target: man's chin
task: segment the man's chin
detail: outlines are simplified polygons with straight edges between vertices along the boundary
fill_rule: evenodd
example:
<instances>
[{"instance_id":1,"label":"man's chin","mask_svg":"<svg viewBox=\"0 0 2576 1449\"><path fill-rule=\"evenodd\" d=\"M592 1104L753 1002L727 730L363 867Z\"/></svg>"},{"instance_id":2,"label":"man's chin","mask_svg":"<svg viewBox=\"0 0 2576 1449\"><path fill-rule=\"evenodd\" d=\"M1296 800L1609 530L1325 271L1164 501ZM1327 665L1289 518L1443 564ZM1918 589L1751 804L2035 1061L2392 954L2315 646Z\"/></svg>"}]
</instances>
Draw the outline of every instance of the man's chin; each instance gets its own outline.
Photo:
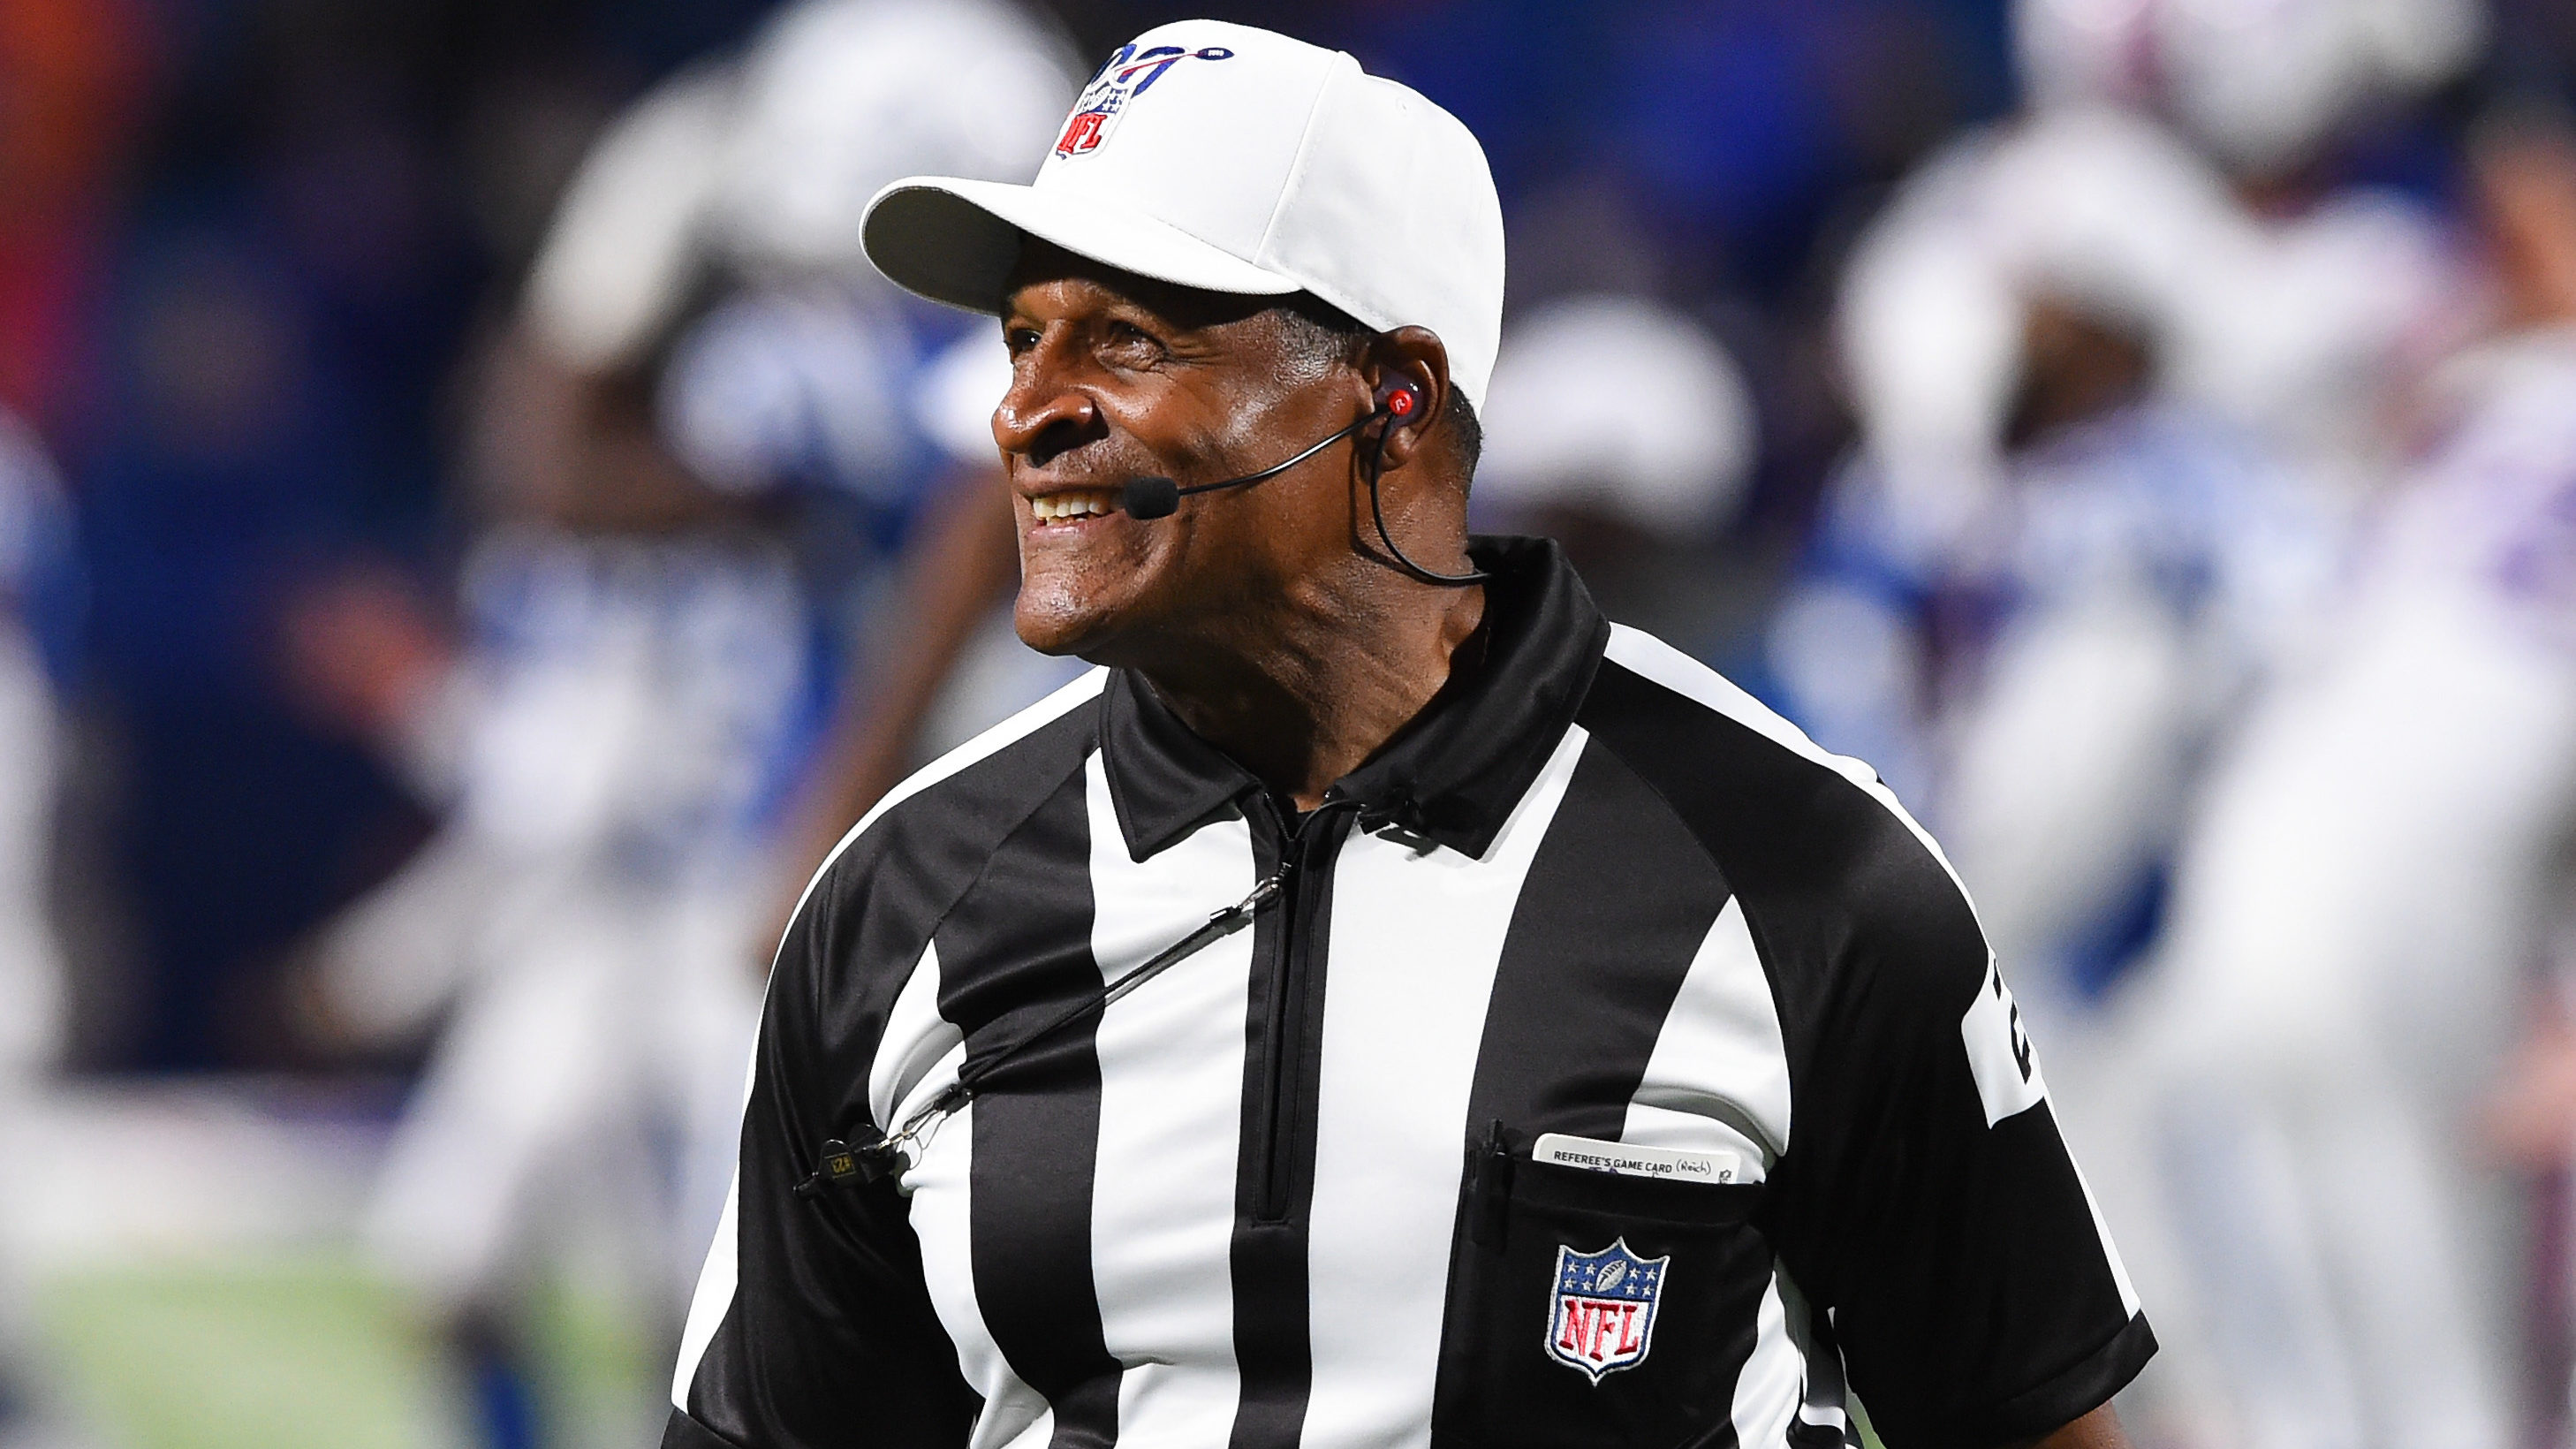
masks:
<instances>
[{"instance_id":1,"label":"man's chin","mask_svg":"<svg viewBox=\"0 0 2576 1449\"><path fill-rule=\"evenodd\" d=\"M1099 601L1066 597L1060 592L1025 583L1015 603L1014 625L1021 642L1042 655L1079 657L1097 663L1096 652L1110 646L1117 633L1116 622L1120 610Z\"/></svg>"},{"instance_id":2,"label":"man's chin","mask_svg":"<svg viewBox=\"0 0 2576 1449\"><path fill-rule=\"evenodd\" d=\"M1014 628L1023 642L1038 652L1105 663L1098 651L1113 648L1153 611L1151 603L1166 591L1155 584L1171 562L1158 545L1170 540L1137 534L1126 518L1087 520L1077 528L1052 528L1039 535L1024 534L1021 541L1021 580L1014 607Z\"/></svg>"}]
</instances>

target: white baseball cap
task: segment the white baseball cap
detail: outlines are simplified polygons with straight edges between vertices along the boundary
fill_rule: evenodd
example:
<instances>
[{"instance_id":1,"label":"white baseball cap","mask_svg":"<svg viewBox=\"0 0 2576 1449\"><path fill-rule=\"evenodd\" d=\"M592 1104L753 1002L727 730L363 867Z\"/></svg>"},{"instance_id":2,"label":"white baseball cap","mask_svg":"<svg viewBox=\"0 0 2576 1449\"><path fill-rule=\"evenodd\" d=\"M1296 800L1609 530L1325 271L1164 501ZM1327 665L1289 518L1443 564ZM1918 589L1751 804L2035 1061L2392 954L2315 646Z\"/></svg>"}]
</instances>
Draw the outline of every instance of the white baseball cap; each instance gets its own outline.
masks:
<instances>
[{"instance_id":1,"label":"white baseball cap","mask_svg":"<svg viewBox=\"0 0 2576 1449\"><path fill-rule=\"evenodd\" d=\"M1503 229L1498 196L1482 148L1462 122L1405 86L1365 74L1351 56L1243 25L1197 19L1156 27L1119 49L1084 89L1032 185L944 177L909 177L878 192L861 225L865 253L895 283L935 301L998 314L1005 280L1028 235L1121 270L1196 289L1253 296L1310 292L1378 331L1415 324L1438 334L1449 354L1452 384L1474 404L1483 400L1499 346L1504 276Z\"/></svg>"}]
</instances>

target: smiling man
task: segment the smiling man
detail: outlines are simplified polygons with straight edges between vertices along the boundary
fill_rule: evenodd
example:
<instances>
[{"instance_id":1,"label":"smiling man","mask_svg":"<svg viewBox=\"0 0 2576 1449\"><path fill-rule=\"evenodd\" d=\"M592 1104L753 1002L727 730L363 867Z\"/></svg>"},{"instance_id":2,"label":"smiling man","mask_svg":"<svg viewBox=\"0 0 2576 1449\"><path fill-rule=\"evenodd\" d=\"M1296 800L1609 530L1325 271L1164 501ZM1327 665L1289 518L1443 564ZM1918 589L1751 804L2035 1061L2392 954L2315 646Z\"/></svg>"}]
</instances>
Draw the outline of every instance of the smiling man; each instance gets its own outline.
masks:
<instances>
[{"instance_id":1,"label":"smiling man","mask_svg":"<svg viewBox=\"0 0 2576 1449\"><path fill-rule=\"evenodd\" d=\"M1467 537L1465 508L1502 305L1502 223L1482 151L1454 118L1340 55L1242 26L1185 21L1124 46L1091 83L1031 187L919 178L878 197L863 239L886 274L923 295L998 315L1014 373L993 421L1020 520L1022 637L1103 667L922 773L860 821L809 887L777 959L755 1066L737 1186L689 1320L665 1446L1175 1446L1180 1449L1843 1443L1848 1382L1892 1446L2118 1445L2105 1402L2153 1352L2153 1338L2054 1126L2038 1064L1964 896L1935 849L1862 765L1826 754L1727 682L1650 637L1605 622L1551 544Z\"/></svg>"}]
</instances>

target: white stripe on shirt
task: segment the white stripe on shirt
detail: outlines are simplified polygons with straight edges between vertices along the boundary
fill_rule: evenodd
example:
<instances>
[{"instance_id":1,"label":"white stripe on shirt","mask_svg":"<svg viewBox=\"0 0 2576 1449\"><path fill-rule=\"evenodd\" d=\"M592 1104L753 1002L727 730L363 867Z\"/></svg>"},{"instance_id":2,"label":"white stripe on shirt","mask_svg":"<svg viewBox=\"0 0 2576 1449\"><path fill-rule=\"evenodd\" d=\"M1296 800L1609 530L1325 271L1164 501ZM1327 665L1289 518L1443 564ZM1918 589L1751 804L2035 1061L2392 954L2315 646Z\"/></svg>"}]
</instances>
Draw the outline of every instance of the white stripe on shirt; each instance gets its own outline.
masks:
<instances>
[{"instance_id":1,"label":"white stripe on shirt","mask_svg":"<svg viewBox=\"0 0 2576 1449\"><path fill-rule=\"evenodd\" d=\"M1230 1433L1239 1394L1230 1263L1245 1045L1244 1026L1253 934L1247 930L1217 941L1106 1008L1094 1041L1102 1083L1091 1217L1093 1273L1105 1347L1123 1365L1117 1414L1124 1443L1222 1445ZM1085 765L1095 913L1091 949L1105 979L1114 981L1249 892L1255 882L1249 827L1240 817L1209 824L1143 863L1132 861L1119 829L1099 754Z\"/></svg>"},{"instance_id":2,"label":"white stripe on shirt","mask_svg":"<svg viewBox=\"0 0 2576 1449\"><path fill-rule=\"evenodd\" d=\"M1787 1147L1791 1125L1791 1092L1783 1034L1770 984L1751 938L1740 901L1730 898L1707 934L1660 1029L1644 1075L1629 1107L1622 1142L1688 1151L1732 1153L1744 1157L1747 1181L1765 1180L1770 1163Z\"/></svg>"}]
</instances>

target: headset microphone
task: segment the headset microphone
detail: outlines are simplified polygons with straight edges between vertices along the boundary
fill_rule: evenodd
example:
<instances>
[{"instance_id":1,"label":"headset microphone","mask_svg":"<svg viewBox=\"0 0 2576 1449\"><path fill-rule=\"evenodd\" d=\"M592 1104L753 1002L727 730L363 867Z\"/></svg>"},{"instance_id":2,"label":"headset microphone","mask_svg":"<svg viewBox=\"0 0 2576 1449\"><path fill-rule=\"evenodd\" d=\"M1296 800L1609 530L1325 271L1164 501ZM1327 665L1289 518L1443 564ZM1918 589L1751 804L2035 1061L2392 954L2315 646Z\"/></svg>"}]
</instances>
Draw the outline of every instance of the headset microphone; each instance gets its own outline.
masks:
<instances>
[{"instance_id":1,"label":"headset microphone","mask_svg":"<svg viewBox=\"0 0 2576 1449\"><path fill-rule=\"evenodd\" d=\"M1171 515L1177 508L1180 490L1175 481L1167 477L1151 476L1132 479L1123 486L1120 496L1120 508L1132 518L1142 520L1156 520Z\"/></svg>"},{"instance_id":2,"label":"headset microphone","mask_svg":"<svg viewBox=\"0 0 2576 1449\"><path fill-rule=\"evenodd\" d=\"M1460 574L1440 573L1417 564L1395 544L1384 518L1379 486L1387 431L1414 418L1424 404L1421 389L1413 380L1399 376L1389 378L1378 387L1373 410L1286 460L1258 472L1212 483L1183 487L1169 477L1149 476L1129 480L1120 490L1119 507L1132 518L1145 522L1173 515L1182 497L1257 484L1300 464L1326 448L1380 420L1386 420L1389 429L1379 432L1368 470L1372 516L1379 538L1398 565L1423 582L1454 586L1482 583L1491 576L1479 569Z\"/></svg>"},{"instance_id":3,"label":"headset microphone","mask_svg":"<svg viewBox=\"0 0 2576 1449\"><path fill-rule=\"evenodd\" d=\"M1184 488L1168 477L1149 476L1132 479L1121 488L1120 508L1134 519L1149 521L1172 515L1181 497L1256 484L1285 471L1384 416L1397 424L1409 420L1422 404L1419 386L1408 378L1392 377L1377 389L1375 410L1283 462L1253 474Z\"/></svg>"},{"instance_id":4,"label":"headset microphone","mask_svg":"<svg viewBox=\"0 0 2576 1449\"><path fill-rule=\"evenodd\" d=\"M1372 413L1324 438L1289 459L1257 472L1213 483L1182 487L1169 477L1149 476L1129 480L1120 491L1120 507L1133 518L1150 521L1172 515L1180 497L1253 485L1293 468L1331 445L1357 432L1381 414Z\"/></svg>"}]
</instances>

